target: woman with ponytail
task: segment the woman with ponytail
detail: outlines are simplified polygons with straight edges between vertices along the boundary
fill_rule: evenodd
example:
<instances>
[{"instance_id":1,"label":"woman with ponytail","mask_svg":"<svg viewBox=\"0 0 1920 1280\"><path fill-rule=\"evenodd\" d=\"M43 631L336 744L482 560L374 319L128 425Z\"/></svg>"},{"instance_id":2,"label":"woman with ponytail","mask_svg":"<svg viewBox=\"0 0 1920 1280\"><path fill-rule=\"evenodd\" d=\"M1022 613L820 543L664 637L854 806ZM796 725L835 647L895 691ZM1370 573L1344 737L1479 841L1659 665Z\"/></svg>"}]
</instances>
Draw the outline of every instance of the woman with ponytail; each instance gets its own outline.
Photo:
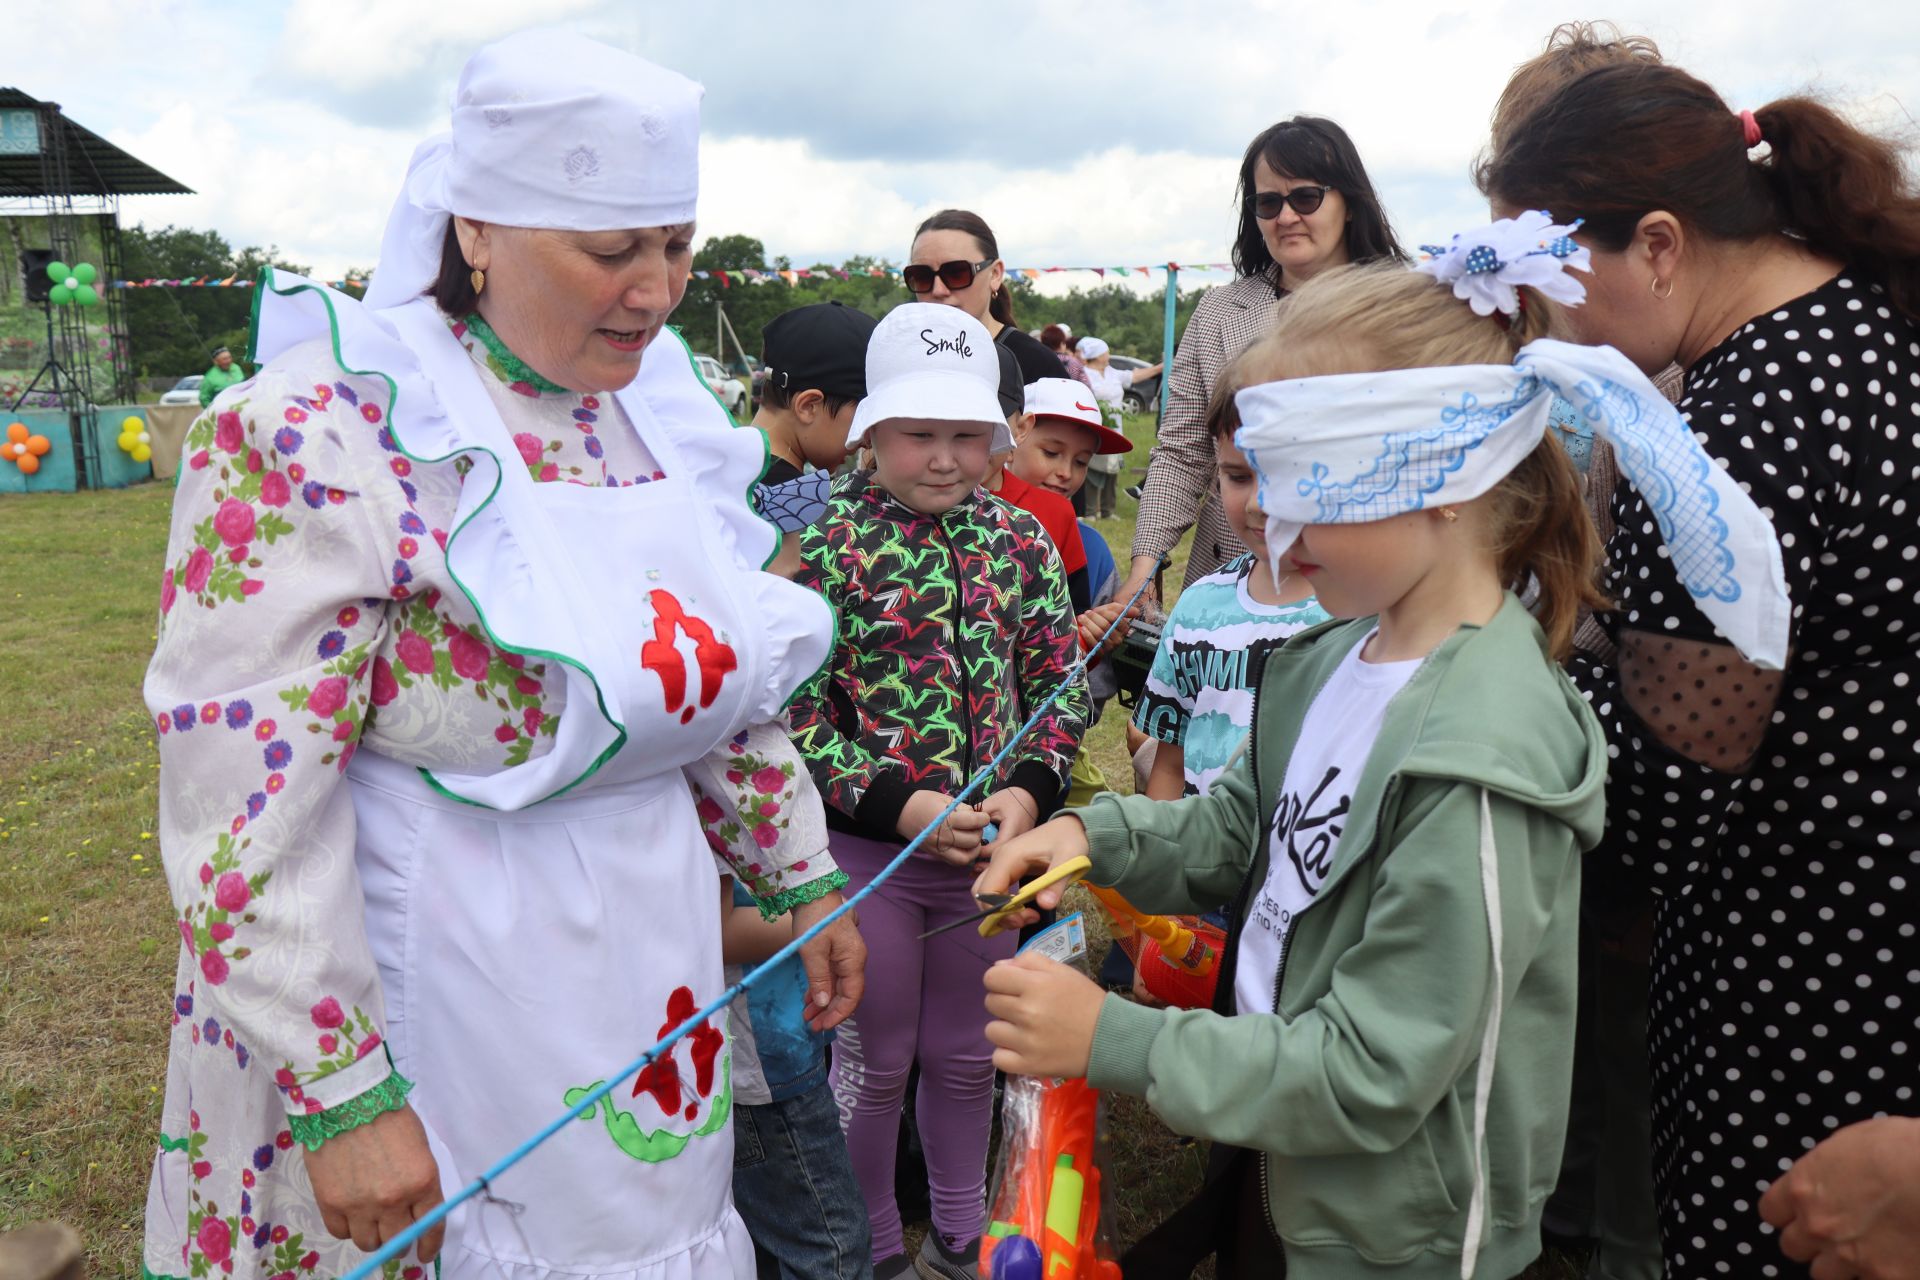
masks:
<instances>
[{"instance_id":1,"label":"woman with ponytail","mask_svg":"<svg viewBox=\"0 0 1920 1280\"><path fill-rule=\"evenodd\" d=\"M996 341L1012 352L1019 366L1023 384L1066 376L1064 360L1035 338L1017 327L1012 296L994 234L982 217L969 211L949 208L929 216L916 230L902 278L917 300L959 307L981 322Z\"/></svg>"},{"instance_id":2,"label":"woman with ponytail","mask_svg":"<svg viewBox=\"0 0 1920 1280\"><path fill-rule=\"evenodd\" d=\"M1477 177L1497 211L1535 207L1583 224L1575 238L1593 252L1590 300L1570 317L1581 339L1613 344L1649 372L1677 361L1687 373L1680 409L1711 455L1716 474L1751 495L1776 529L1791 597L1791 642L1778 671L1736 654L1660 542L1668 515L1660 494L1619 486L1608 553L1613 657L1576 659L1575 676L1604 720L1613 752L1608 831L1593 878L1630 879L1655 897L1650 1028L1656 1180L1668 1277L1790 1274L1757 1210L1762 1191L1836 1127L1914 1108L1909 1051L1920 1003L1910 909L1920 680L1920 200L1907 175L1912 157L1804 96L1741 112L1658 55L1619 58L1573 79L1500 128Z\"/></svg>"}]
</instances>

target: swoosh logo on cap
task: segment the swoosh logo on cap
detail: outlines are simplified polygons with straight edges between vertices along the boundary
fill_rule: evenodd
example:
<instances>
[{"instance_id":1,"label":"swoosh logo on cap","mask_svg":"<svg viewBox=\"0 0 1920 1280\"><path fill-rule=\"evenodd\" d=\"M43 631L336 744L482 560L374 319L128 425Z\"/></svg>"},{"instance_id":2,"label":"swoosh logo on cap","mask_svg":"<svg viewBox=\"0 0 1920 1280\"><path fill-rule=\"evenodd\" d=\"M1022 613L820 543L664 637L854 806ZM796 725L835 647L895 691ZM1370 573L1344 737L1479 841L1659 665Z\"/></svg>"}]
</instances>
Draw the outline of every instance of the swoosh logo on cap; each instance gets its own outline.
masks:
<instances>
[{"instance_id":1,"label":"swoosh logo on cap","mask_svg":"<svg viewBox=\"0 0 1920 1280\"><path fill-rule=\"evenodd\" d=\"M1095 407L1082 404L1076 401L1075 408L1082 411L1089 412L1095 411Z\"/></svg>"}]
</instances>

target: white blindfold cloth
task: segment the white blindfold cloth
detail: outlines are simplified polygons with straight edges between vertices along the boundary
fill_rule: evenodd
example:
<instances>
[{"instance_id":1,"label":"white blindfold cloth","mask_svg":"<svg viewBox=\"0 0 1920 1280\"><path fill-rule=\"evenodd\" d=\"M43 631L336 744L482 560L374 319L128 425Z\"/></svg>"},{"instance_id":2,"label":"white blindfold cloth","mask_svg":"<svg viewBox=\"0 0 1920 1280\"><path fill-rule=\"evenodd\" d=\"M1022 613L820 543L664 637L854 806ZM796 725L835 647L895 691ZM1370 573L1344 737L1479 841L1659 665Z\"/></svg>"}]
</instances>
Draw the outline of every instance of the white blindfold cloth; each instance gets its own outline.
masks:
<instances>
[{"instance_id":1,"label":"white blindfold cloth","mask_svg":"<svg viewBox=\"0 0 1920 1280\"><path fill-rule=\"evenodd\" d=\"M1276 565L1307 524L1365 523L1479 497L1493 489L1543 440L1554 396L1561 396L1615 451L1620 472L1647 501L1680 579L1706 617L1756 666L1778 670L1786 659L1791 611L1778 538L1768 518L1705 452L1683 419L1637 367L1614 349L1542 339L1523 346L1512 365L1453 366L1295 379L1247 387L1235 395L1242 423L1235 439L1256 470L1270 559Z\"/></svg>"},{"instance_id":2,"label":"white blindfold cloth","mask_svg":"<svg viewBox=\"0 0 1920 1280\"><path fill-rule=\"evenodd\" d=\"M451 131L428 139L416 149L384 234L380 260L365 301L373 308L401 305L429 290L438 276L447 226L451 215L522 228L591 232L680 225L694 220L697 199L700 84L640 58L569 32L533 29L479 49L462 70L454 101Z\"/></svg>"}]
</instances>

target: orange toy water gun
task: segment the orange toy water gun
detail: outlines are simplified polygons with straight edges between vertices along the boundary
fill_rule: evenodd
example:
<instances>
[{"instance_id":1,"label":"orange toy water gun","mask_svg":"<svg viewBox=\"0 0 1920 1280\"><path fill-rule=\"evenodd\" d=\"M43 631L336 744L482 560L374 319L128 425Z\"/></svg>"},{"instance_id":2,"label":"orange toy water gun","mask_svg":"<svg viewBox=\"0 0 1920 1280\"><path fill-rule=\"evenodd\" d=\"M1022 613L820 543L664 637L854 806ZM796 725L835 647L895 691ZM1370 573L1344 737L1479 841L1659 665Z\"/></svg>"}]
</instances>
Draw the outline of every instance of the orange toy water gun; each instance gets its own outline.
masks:
<instances>
[{"instance_id":1,"label":"orange toy water gun","mask_svg":"<svg viewBox=\"0 0 1920 1280\"><path fill-rule=\"evenodd\" d=\"M1037 1117L1006 1138L1020 1143L1018 1152L1003 1156L1006 1175L994 1202L992 1220L981 1242L980 1274L987 1280L1119 1280L1119 1266L1096 1248L1096 1237L1100 1224L1101 1180L1095 1161L1099 1094L1078 1078L1049 1084L1025 1079L1009 1082L1009 1088L1037 1088Z\"/></svg>"},{"instance_id":2,"label":"orange toy water gun","mask_svg":"<svg viewBox=\"0 0 1920 1280\"><path fill-rule=\"evenodd\" d=\"M1113 890L1087 883L1086 887L1097 899L1113 919L1117 927L1116 932L1136 933L1157 943L1163 959L1194 977L1205 977L1212 973L1218 961L1217 949L1172 917L1146 914L1138 910Z\"/></svg>"}]
</instances>

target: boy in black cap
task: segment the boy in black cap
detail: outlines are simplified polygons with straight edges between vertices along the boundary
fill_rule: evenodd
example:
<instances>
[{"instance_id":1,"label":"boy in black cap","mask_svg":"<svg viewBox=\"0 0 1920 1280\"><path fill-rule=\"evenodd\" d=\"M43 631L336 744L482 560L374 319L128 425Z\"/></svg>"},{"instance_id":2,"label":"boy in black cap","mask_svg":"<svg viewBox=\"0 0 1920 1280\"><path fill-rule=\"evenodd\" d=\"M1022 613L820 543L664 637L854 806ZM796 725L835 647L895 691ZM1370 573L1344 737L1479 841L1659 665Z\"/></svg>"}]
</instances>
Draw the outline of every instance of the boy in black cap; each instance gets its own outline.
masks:
<instances>
[{"instance_id":1,"label":"boy in black cap","mask_svg":"<svg viewBox=\"0 0 1920 1280\"><path fill-rule=\"evenodd\" d=\"M843 463L854 409L865 394L865 351L877 321L857 309L829 302L797 308L777 317L763 328L763 361L766 367L760 406L750 424L766 436L771 458L753 499L760 514L787 534L795 534L823 514L833 471ZM789 574L798 568L798 538L787 537L769 571Z\"/></svg>"},{"instance_id":2,"label":"boy in black cap","mask_svg":"<svg viewBox=\"0 0 1920 1280\"><path fill-rule=\"evenodd\" d=\"M762 389L762 403L751 424L767 435L772 458L762 483L778 485L812 470L834 471L844 460L854 406L865 396L865 349L877 322L865 313L833 301L789 310L764 326L763 357L767 370Z\"/></svg>"}]
</instances>

